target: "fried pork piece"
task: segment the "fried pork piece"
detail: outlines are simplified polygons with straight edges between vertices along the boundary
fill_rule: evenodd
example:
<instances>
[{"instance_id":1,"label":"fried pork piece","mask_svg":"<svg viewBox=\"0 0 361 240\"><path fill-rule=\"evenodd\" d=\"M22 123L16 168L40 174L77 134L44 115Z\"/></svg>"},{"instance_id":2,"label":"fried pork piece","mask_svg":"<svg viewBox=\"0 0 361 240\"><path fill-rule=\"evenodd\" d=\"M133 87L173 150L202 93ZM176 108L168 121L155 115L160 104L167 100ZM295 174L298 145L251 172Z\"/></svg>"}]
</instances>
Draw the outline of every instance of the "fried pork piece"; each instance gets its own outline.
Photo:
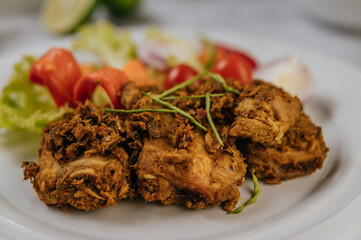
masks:
<instances>
[{"instance_id":1,"label":"fried pork piece","mask_svg":"<svg viewBox=\"0 0 361 240\"><path fill-rule=\"evenodd\" d=\"M239 103L235 110L235 120L230 131L230 135L233 136L245 138L251 138L252 141L260 143L267 146L272 146L280 143L283 136L299 117L302 109L301 103L297 97L292 97L287 93L271 84L256 79L251 86L244 87L239 98Z\"/></svg>"},{"instance_id":2,"label":"fried pork piece","mask_svg":"<svg viewBox=\"0 0 361 240\"><path fill-rule=\"evenodd\" d=\"M43 133L42 142L39 154L40 155L38 164L32 162L23 164L25 179L30 179L36 192L41 200L48 205L55 205L61 208L65 208L69 205L79 209L88 211L92 209L106 207L110 205L115 205L117 201L134 195L130 187L130 169L128 161L128 154L124 151L122 144L125 140L122 136L124 132L121 120L95 107L87 101L86 105L79 107L75 116L69 116L47 126Z\"/></svg>"},{"instance_id":3,"label":"fried pork piece","mask_svg":"<svg viewBox=\"0 0 361 240\"><path fill-rule=\"evenodd\" d=\"M248 144L247 154L249 169L254 168L257 177L267 183L274 184L279 184L283 180L291 179L309 174L321 168L328 151L323 139L321 128L314 125L311 121L308 116L302 113L300 117L296 122L289 130L282 139L280 144L273 147L265 147L259 144L253 143Z\"/></svg>"},{"instance_id":4,"label":"fried pork piece","mask_svg":"<svg viewBox=\"0 0 361 240\"><path fill-rule=\"evenodd\" d=\"M238 186L243 182L246 171L246 166L243 161L243 157L239 153L234 144L228 143L224 150L212 148L211 150L205 139L212 140L210 137L206 138L205 134L197 130L193 132L190 125L177 123L178 122L169 114L161 118L160 126L168 126L160 129L160 137L145 139L143 148L140 153L138 161L136 165L136 171L138 179L137 185L139 193L147 202L160 201L165 205L177 203L178 204L184 204L190 208L200 209L215 206L222 204L226 211L232 211L236 204L239 198Z\"/></svg>"}]
</instances>

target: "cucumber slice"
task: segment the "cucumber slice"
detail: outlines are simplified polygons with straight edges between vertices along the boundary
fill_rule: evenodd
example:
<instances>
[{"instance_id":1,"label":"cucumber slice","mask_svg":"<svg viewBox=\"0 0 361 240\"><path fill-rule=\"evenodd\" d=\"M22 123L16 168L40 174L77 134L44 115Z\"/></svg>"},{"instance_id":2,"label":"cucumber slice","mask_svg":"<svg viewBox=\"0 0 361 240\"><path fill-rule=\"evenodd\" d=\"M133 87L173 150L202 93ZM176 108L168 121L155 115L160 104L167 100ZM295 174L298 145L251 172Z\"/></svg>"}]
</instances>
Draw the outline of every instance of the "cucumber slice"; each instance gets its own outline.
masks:
<instances>
[{"instance_id":1,"label":"cucumber slice","mask_svg":"<svg viewBox=\"0 0 361 240\"><path fill-rule=\"evenodd\" d=\"M46 28L50 31L57 34L61 34L68 33L73 31L83 23L86 22L91 15L95 8L97 4L98 0L47 0L44 4L42 11L42 19Z\"/></svg>"}]
</instances>

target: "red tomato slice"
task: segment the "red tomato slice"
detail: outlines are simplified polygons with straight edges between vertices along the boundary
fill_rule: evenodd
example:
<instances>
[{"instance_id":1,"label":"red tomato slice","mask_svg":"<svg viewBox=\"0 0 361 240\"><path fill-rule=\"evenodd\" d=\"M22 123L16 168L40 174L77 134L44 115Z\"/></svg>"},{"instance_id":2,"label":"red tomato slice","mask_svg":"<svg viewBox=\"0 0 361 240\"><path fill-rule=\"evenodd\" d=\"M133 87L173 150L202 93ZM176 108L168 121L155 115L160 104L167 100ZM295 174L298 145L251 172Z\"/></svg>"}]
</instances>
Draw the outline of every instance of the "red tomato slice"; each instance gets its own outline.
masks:
<instances>
[{"instance_id":1,"label":"red tomato slice","mask_svg":"<svg viewBox=\"0 0 361 240\"><path fill-rule=\"evenodd\" d=\"M212 54L212 45L206 44L203 47L199 57L200 61L206 65L209 64L211 65L210 68L214 66L218 61L222 59L227 55L236 55L244 59L244 61L248 62L248 63L252 70L253 70L258 67L258 65L255 59L248 54L240 50L237 50L233 48L216 43L213 44L214 50L215 52Z\"/></svg>"},{"instance_id":2,"label":"red tomato slice","mask_svg":"<svg viewBox=\"0 0 361 240\"><path fill-rule=\"evenodd\" d=\"M71 106L76 106L72 100L74 86L81 76L81 71L79 66L77 62L70 51L60 48L52 48L44 55L33 64L30 70L29 77L31 82L43 85L48 88L52 96L58 107L60 107L67 103Z\"/></svg>"},{"instance_id":3,"label":"red tomato slice","mask_svg":"<svg viewBox=\"0 0 361 240\"><path fill-rule=\"evenodd\" d=\"M83 102L87 99L90 99L96 87L99 85L103 87L110 99L113 105L113 107L117 109L122 108L120 101L119 94L122 90L123 86L128 80L127 76L123 71L113 68L107 67L91 73L81 78L76 85L74 91L74 102Z\"/></svg>"},{"instance_id":4,"label":"red tomato slice","mask_svg":"<svg viewBox=\"0 0 361 240\"><path fill-rule=\"evenodd\" d=\"M222 52L223 50L223 55L236 55L240 57L249 64L252 70L253 70L258 67L256 60L246 53L239 50L234 49L223 45L217 44L215 44L215 46L217 50Z\"/></svg>"},{"instance_id":5,"label":"red tomato slice","mask_svg":"<svg viewBox=\"0 0 361 240\"><path fill-rule=\"evenodd\" d=\"M243 85L247 85L251 83L252 81L252 70L248 62L242 58L237 55L233 54L229 55L227 55L218 61L214 67L213 66L212 72L220 74L223 78L231 78L239 82Z\"/></svg>"},{"instance_id":6,"label":"red tomato slice","mask_svg":"<svg viewBox=\"0 0 361 240\"><path fill-rule=\"evenodd\" d=\"M163 84L163 89L167 90L197 75L197 72L192 68L187 65L183 64L181 64L177 66L172 68L166 75Z\"/></svg>"}]
</instances>

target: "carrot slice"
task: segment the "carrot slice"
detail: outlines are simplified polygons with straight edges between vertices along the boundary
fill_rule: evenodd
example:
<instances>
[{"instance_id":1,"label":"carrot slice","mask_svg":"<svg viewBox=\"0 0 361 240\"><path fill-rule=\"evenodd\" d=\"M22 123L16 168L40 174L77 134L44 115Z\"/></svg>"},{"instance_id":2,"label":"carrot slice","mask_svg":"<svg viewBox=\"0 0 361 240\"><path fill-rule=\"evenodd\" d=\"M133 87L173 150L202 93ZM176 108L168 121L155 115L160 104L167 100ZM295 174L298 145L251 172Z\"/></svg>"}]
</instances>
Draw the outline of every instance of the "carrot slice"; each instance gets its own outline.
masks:
<instances>
[{"instance_id":1,"label":"carrot slice","mask_svg":"<svg viewBox=\"0 0 361 240\"><path fill-rule=\"evenodd\" d=\"M134 81L138 86L147 86L156 85L156 81L154 79L150 78L147 69L143 63L140 61L135 59L128 62L127 62L123 69L123 70L128 77L130 81Z\"/></svg>"},{"instance_id":2,"label":"carrot slice","mask_svg":"<svg viewBox=\"0 0 361 240\"><path fill-rule=\"evenodd\" d=\"M84 76L88 74L97 70L99 69L94 65L90 64L81 64L80 67L80 71L81 69L82 76Z\"/></svg>"}]
</instances>

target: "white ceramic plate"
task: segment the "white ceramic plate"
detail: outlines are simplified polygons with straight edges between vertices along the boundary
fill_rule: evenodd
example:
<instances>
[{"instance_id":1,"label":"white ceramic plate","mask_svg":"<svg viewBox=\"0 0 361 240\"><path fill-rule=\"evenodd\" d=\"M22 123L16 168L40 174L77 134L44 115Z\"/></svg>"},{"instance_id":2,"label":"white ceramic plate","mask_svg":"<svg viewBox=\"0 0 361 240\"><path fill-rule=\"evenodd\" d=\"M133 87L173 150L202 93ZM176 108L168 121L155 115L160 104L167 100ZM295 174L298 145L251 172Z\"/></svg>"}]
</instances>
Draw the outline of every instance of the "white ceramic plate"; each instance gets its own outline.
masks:
<instances>
[{"instance_id":1,"label":"white ceramic plate","mask_svg":"<svg viewBox=\"0 0 361 240\"><path fill-rule=\"evenodd\" d=\"M314 97L305 107L305 111L310 114L314 122L322 126L325 139L330 151L322 169L311 175L274 186L261 184L262 192L256 204L246 208L244 212L238 215L228 215L219 207L202 210L193 210L180 206L163 206L159 204L146 204L141 200L120 202L118 206L87 212L73 210L64 212L52 207L48 207L40 202L30 183L22 181L23 177L20 165L22 161L37 160L37 149L39 145L39 136L14 132L0 132L0 232L5 238L14 239L141 239L272 239L291 238L318 225L341 210L359 194L361 186L360 132L361 113L359 109L360 98L357 91L361 89L361 72L339 61L295 46L267 40L258 37L244 36L223 33L205 32L209 37L250 50L259 60L266 61L283 55L294 54L309 66L316 80L316 89ZM0 69L2 85L11 72L14 62L19 59L22 53L42 54L51 46L69 46L69 40L53 40L19 47L18 51L0 57ZM248 199L253 188L249 179L240 189L243 200ZM191 38L195 36L193 31L178 30L174 32L182 37ZM137 36L143 30L134 30Z\"/></svg>"}]
</instances>

